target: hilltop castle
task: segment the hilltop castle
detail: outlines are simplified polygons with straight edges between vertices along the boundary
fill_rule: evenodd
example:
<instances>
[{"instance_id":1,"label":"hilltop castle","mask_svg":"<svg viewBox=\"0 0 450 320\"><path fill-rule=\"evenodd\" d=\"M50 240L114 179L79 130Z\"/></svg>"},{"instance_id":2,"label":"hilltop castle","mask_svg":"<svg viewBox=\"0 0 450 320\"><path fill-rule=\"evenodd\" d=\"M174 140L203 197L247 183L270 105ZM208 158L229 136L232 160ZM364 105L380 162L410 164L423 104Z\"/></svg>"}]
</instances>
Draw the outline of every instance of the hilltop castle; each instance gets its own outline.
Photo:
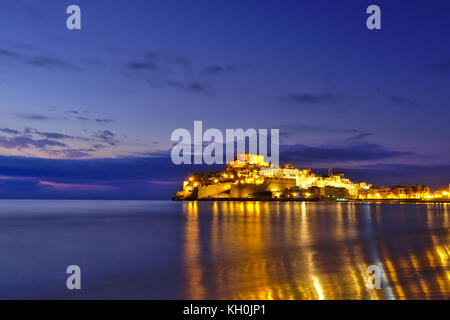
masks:
<instances>
[{"instance_id":1,"label":"hilltop castle","mask_svg":"<svg viewBox=\"0 0 450 320\"><path fill-rule=\"evenodd\" d=\"M325 198L340 199L357 198L359 189L370 186L365 183L353 183L340 172L333 172L331 168L328 175L316 175L309 169L299 169L289 164L279 167L274 166L264 161L264 156L249 154L238 154L235 159L227 165L225 171L205 174L201 173L194 174L187 180L183 182L183 188L173 198L177 200L192 199L259 199L290 198L294 199L327 197Z\"/></svg>"},{"instance_id":2,"label":"hilltop castle","mask_svg":"<svg viewBox=\"0 0 450 320\"><path fill-rule=\"evenodd\" d=\"M300 169L288 164L281 166L275 166L264 161L264 157L260 155L248 154L238 154L226 167L224 171L220 172L196 173L183 182L183 188L174 196L174 200L252 199L259 200L279 199L290 200L325 200L344 201L352 199L382 199L443 200L449 198L450 192L445 191L437 191L432 195L430 188L422 185L412 186L376 187L364 182L355 183L346 178L342 172L335 172L330 168L327 175L316 175L309 169Z\"/></svg>"}]
</instances>

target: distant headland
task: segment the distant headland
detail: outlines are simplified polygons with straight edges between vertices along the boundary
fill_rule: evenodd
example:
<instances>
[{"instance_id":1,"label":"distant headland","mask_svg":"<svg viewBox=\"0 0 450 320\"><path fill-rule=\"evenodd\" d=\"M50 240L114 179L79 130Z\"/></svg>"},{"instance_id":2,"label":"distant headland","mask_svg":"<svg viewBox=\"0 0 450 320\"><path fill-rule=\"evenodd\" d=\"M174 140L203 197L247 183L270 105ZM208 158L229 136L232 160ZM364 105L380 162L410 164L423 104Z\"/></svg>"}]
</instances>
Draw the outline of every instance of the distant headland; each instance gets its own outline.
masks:
<instances>
[{"instance_id":1,"label":"distant headland","mask_svg":"<svg viewBox=\"0 0 450 320\"><path fill-rule=\"evenodd\" d=\"M275 166L264 161L264 157L260 155L248 154L237 154L234 161L227 164L224 171L201 173L193 173L183 184L182 189L175 194L172 200L233 200L320 201L388 201L445 202L450 201L450 189L432 192L428 186L420 185L400 185L388 187L374 186L366 182L356 183L345 177L343 172L335 172L330 168L327 175L319 175L314 173L309 169L300 169L288 164L281 166Z\"/></svg>"}]
</instances>

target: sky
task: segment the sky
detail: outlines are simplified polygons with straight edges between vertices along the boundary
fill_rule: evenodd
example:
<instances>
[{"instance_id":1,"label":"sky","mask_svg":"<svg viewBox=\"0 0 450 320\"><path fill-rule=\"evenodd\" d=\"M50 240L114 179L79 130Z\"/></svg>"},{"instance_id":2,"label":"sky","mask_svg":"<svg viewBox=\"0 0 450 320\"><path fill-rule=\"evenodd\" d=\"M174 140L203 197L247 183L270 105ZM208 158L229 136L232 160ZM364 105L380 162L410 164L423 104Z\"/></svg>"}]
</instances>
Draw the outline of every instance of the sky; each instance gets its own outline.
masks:
<instances>
[{"instance_id":1,"label":"sky","mask_svg":"<svg viewBox=\"0 0 450 320\"><path fill-rule=\"evenodd\" d=\"M193 130L193 120L202 120L204 128L281 129L280 162L320 171L328 167L342 169L351 179L381 185L426 184L434 188L446 187L450 182L450 128L448 124L450 95L450 1L323 1L277 1L135 0L129 1L83 0L1 0L0 5L0 198L170 199L190 172L221 168L189 165L174 166L170 160L171 132L179 127ZM71 3L81 7L81 30L68 30L66 9ZM381 30L368 30L366 8L374 3L381 7Z\"/></svg>"}]
</instances>

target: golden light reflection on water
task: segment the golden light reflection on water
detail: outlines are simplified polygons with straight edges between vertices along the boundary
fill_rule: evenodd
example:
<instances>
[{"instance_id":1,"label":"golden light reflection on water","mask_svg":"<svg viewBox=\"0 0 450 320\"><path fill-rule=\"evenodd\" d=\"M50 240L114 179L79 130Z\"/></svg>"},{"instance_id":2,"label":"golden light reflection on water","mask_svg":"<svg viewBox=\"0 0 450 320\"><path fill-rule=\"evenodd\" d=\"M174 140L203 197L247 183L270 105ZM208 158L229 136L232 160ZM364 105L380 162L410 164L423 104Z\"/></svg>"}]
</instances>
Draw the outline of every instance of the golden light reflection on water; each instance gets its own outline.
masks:
<instances>
[{"instance_id":1,"label":"golden light reflection on water","mask_svg":"<svg viewBox=\"0 0 450 320\"><path fill-rule=\"evenodd\" d=\"M449 214L447 205L407 205L335 203L232 202L221 201L217 202L186 202L182 204L185 219L184 242L184 256L185 298L190 299L428 299L450 299L450 251ZM373 290L366 288L367 267L374 264L381 268L381 290Z\"/></svg>"},{"instance_id":2,"label":"golden light reflection on water","mask_svg":"<svg viewBox=\"0 0 450 320\"><path fill-rule=\"evenodd\" d=\"M202 271L199 265L201 257L200 242L199 236L200 236L199 230L198 209L197 202L187 202L187 212L188 211L186 227L186 234L190 235L189 241L185 241L185 261L189 282L188 286L189 290L188 295L194 299L205 299L205 294L204 289L202 286ZM182 204L185 206L186 202Z\"/></svg>"}]
</instances>

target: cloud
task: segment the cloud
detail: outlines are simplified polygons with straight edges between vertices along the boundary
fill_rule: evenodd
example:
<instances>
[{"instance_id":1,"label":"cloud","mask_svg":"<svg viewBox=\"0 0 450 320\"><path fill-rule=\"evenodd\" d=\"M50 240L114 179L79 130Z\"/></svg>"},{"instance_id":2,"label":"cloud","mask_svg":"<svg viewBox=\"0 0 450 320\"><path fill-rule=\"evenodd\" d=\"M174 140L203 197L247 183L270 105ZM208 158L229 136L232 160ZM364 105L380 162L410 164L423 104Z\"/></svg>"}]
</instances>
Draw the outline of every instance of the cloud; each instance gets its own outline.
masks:
<instances>
[{"instance_id":1,"label":"cloud","mask_svg":"<svg viewBox=\"0 0 450 320\"><path fill-rule=\"evenodd\" d=\"M126 180L133 181L139 180L166 181L179 181L181 186L181 179L187 176L190 172L207 169L215 170L221 166L205 166L199 165L177 166L172 163L169 151L157 153L150 153L146 156L100 159L50 159L19 157L0 156L0 175L20 177L36 177L40 179L71 183L89 183L105 181L122 181Z\"/></svg>"},{"instance_id":2,"label":"cloud","mask_svg":"<svg viewBox=\"0 0 450 320\"><path fill-rule=\"evenodd\" d=\"M40 131L36 129L30 128L25 128L23 132L23 133L16 130L13 130L18 134L22 134L28 137L32 137L35 135L50 139L57 139L55 140L62 139L68 139L84 141L89 141L90 139L82 137L69 135L55 132L46 132Z\"/></svg>"},{"instance_id":3,"label":"cloud","mask_svg":"<svg viewBox=\"0 0 450 320\"><path fill-rule=\"evenodd\" d=\"M232 72L243 69L243 67L235 65L226 65L224 66L216 64L212 64L212 65L205 66L200 72L205 75L220 75L225 73Z\"/></svg>"},{"instance_id":4,"label":"cloud","mask_svg":"<svg viewBox=\"0 0 450 320\"><path fill-rule=\"evenodd\" d=\"M113 119L101 118L97 118L93 120L96 122L101 123L106 123L104 124L115 122L115 120Z\"/></svg>"},{"instance_id":5,"label":"cloud","mask_svg":"<svg viewBox=\"0 0 450 320\"><path fill-rule=\"evenodd\" d=\"M154 63L152 61L142 62L137 62L133 61L128 63L127 66L128 69L140 71L143 70L149 70L154 71L158 70L158 66Z\"/></svg>"},{"instance_id":6,"label":"cloud","mask_svg":"<svg viewBox=\"0 0 450 320\"><path fill-rule=\"evenodd\" d=\"M165 87L184 90L197 93L210 93L214 91L213 86L210 82L212 75L218 75L242 69L242 67L230 64L226 65L215 64L203 65L195 63L190 59L178 53L168 52L149 52L140 59L135 59L126 63L125 68L124 75L144 80L146 83L155 88L161 88Z\"/></svg>"},{"instance_id":7,"label":"cloud","mask_svg":"<svg viewBox=\"0 0 450 320\"><path fill-rule=\"evenodd\" d=\"M86 114L88 112L86 111L72 110L71 110L64 111L64 114L69 114L74 116L74 119L85 121L92 121L98 123L107 124L115 122L115 119L109 118L96 118L92 119L85 116L80 115L82 114ZM64 118L67 119L69 118Z\"/></svg>"},{"instance_id":8,"label":"cloud","mask_svg":"<svg viewBox=\"0 0 450 320\"><path fill-rule=\"evenodd\" d=\"M69 158L82 158L92 156L98 151L107 147L117 145L119 142L115 134L107 130L94 132L93 136L88 137L76 136L55 132L40 131L32 128L26 128L22 131L8 128L0 128L0 133L6 134L0 137L0 147L19 150L26 149L36 149L50 156ZM85 145L80 147L80 143ZM74 143L77 146L70 145Z\"/></svg>"},{"instance_id":9,"label":"cloud","mask_svg":"<svg viewBox=\"0 0 450 320\"><path fill-rule=\"evenodd\" d=\"M50 139L75 139L76 137L64 134L52 132L42 132L35 129L27 128L26 127L25 132L26 134L31 135L29 134L34 134Z\"/></svg>"},{"instance_id":10,"label":"cloud","mask_svg":"<svg viewBox=\"0 0 450 320\"><path fill-rule=\"evenodd\" d=\"M382 89L378 89L379 93L380 93L385 96L394 104L404 106L415 107L419 105L414 101L408 98L393 94L387 91Z\"/></svg>"},{"instance_id":11,"label":"cloud","mask_svg":"<svg viewBox=\"0 0 450 320\"><path fill-rule=\"evenodd\" d=\"M63 156L65 158L83 158L91 156L94 151L96 151L96 149L90 148L80 148L76 149L70 148L65 148L67 149L51 150L47 150L47 153L51 155L59 156Z\"/></svg>"},{"instance_id":12,"label":"cloud","mask_svg":"<svg viewBox=\"0 0 450 320\"><path fill-rule=\"evenodd\" d=\"M28 63L33 66L45 68L60 68L74 70L78 68L69 63L59 59L46 56L35 56L25 61Z\"/></svg>"},{"instance_id":13,"label":"cloud","mask_svg":"<svg viewBox=\"0 0 450 320\"><path fill-rule=\"evenodd\" d=\"M363 139L372 135L372 133L366 132L362 132L358 130L356 130L355 132L354 130L354 135L346 139L348 141L362 140Z\"/></svg>"},{"instance_id":14,"label":"cloud","mask_svg":"<svg viewBox=\"0 0 450 320\"><path fill-rule=\"evenodd\" d=\"M361 140L372 135L372 133L366 132L359 129L354 128L350 129L335 129L328 126L307 125L301 124L299 125L291 125L280 128L280 138L286 139L296 134L300 134L306 132L313 133L317 136L321 134L332 134L333 136L340 135L351 135L345 139L345 141L350 141Z\"/></svg>"},{"instance_id":15,"label":"cloud","mask_svg":"<svg viewBox=\"0 0 450 320\"><path fill-rule=\"evenodd\" d=\"M169 80L167 83L168 86L173 88L186 90L189 91L199 93L212 93L213 91L211 88L211 86L205 83L196 82L184 83L177 81L173 80Z\"/></svg>"},{"instance_id":16,"label":"cloud","mask_svg":"<svg viewBox=\"0 0 450 320\"><path fill-rule=\"evenodd\" d=\"M35 7L24 1L17 1L17 2L22 9L27 13L27 15L33 18L39 19L43 19L44 17L44 16L40 10L39 10Z\"/></svg>"},{"instance_id":17,"label":"cloud","mask_svg":"<svg viewBox=\"0 0 450 320\"><path fill-rule=\"evenodd\" d=\"M361 140L367 137L372 135L371 133L363 132L364 133L359 133L352 137L347 138L347 141Z\"/></svg>"},{"instance_id":18,"label":"cloud","mask_svg":"<svg viewBox=\"0 0 450 320\"><path fill-rule=\"evenodd\" d=\"M448 188L448 181L450 181L450 165L430 165L392 164L375 164L377 165L372 165L346 169L344 171L348 177L357 181L366 181L375 185L379 185L390 186L402 184L407 185L415 185L424 184L436 189Z\"/></svg>"},{"instance_id":19,"label":"cloud","mask_svg":"<svg viewBox=\"0 0 450 320\"><path fill-rule=\"evenodd\" d=\"M436 63L430 64L426 66L427 70L433 72L449 72L450 70L450 60L447 60Z\"/></svg>"},{"instance_id":20,"label":"cloud","mask_svg":"<svg viewBox=\"0 0 450 320\"><path fill-rule=\"evenodd\" d=\"M413 101L406 98L394 95L391 95L390 98L393 103L398 104L410 106L416 106L417 104Z\"/></svg>"},{"instance_id":21,"label":"cloud","mask_svg":"<svg viewBox=\"0 0 450 320\"><path fill-rule=\"evenodd\" d=\"M95 133L95 137L96 137L102 140L106 143L112 146L116 145L120 142L119 141L117 138L116 134L108 130L103 130L105 131L99 131Z\"/></svg>"},{"instance_id":22,"label":"cloud","mask_svg":"<svg viewBox=\"0 0 450 320\"><path fill-rule=\"evenodd\" d=\"M39 114L20 114L17 116L23 119L30 120L50 120L51 118L45 115Z\"/></svg>"},{"instance_id":23,"label":"cloud","mask_svg":"<svg viewBox=\"0 0 450 320\"><path fill-rule=\"evenodd\" d=\"M91 148L97 149L95 150L99 150L105 148L105 146L101 144L95 144L91 146L93 147Z\"/></svg>"},{"instance_id":24,"label":"cloud","mask_svg":"<svg viewBox=\"0 0 450 320\"><path fill-rule=\"evenodd\" d=\"M105 63L104 61L98 58L91 58L87 59L83 59L82 62L86 64L91 65L97 66L104 65Z\"/></svg>"},{"instance_id":25,"label":"cloud","mask_svg":"<svg viewBox=\"0 0 450 320\"><path fill-rule=\"evenodd\" d=\"M293 104L306 105L330 104L341 101L341 97L335 94L330 93L326 92L318 94L306 93L296 93L290 94L280 97L280 101L284 103L289 103Z\"/></svg>"},{"instance_id":26,"label":"cloud","mask_svg":"<svg viewBox=\"0 0 450 320\"><path fill-rule=\"evenodd\" d=\"M48 159L0 156L0 198L60 198L69 199L73 198L90 199L170 199L181 186L181 180L189 174L191 170L200 171L206 168L199 166L176 166L172 164L169 153L156 153L149 156L136 158L102 159L70 160L60 159Z\"/></svg>"},{"instance_id":27,"label":"cloud","mask_svg":"<svg viewBox=\"0 0 450 320\"><path fill-rule=\"evenodd\" d=\"M48 139L40 139L36 140L28 137L14 137L10 138L4 137L0 137L0 146L8 149L25 148L35 147L39 148L54 147L67 147L67 145L61 142L56 141Z\"/></svg>"},{"instance_id":28,"label":"cloud","mask_svg":"<svg viewBox=\"0 0 450 320\"><path fill-rule=\"evenodd\" d=\"M36 67L49 69L53 68L57 68L69 70L76 70L79 68L74 65L70 63L60 59L48 56L41 55L35 56L29 56L27 57L15 51L10 50L2 48L0 48L0 57L2 56L8 58L10 58L22 63Z\"/></svg>"},{"instance_id":29,"label":"cloud","mask_svg":"<svg viewBox=\"0 0 450 320\"><path fill-rule=\"evenodd\" d=\"M9 40L6 42L13 46L17 48L24 49L28 51L33 51L38 49L34 44L30 44L30 43L13 40L14 41Z\"/></svg>"},{"instance_id":30,"label":"cloud","mask_svg":"<svg viewBox=\"0 0 450 320\"><path fill-rule=\"evenodd\" d=\"M20 56L20 54L16 52L11 51L0 48L0 55L1 55L14 58L19 58Z\"/></svg>"},{"instance_id":31,"label":"cloud","mask_svg":"<svg viewBox=\"0 0 450 320\"><path fill-rule=\"evenodd\" d=\"M63 139L67 138L72 139L74 138L71 136L66 135L58 133L42 132L38 132L36 133L47 138L52 139Z\"/></svg>"},{"instance_id":32,"label":"cloud","mask_svg":"<svg viewBox=\"0 0 450 320\"><path fill-rule=\"evenodd\" d=\"M377 144L359 142L352 145L343 147L325 146L309 146L297 144L298 145L288 145L280 147L280 161L292 162L304 165L337 162L345 163L387 159L414 154L413 152L405 152L389 150Z\"/></svg>"},{"instance_id":33,"label":"cloud","mask_svg":"<svg viewBox=\"0 0 450 320\"><path fill-rule=\"evenodd\" d=\"M18 131L13 129L5 128L0 128L0 132L6 133L14 135L19 135L21 132Z\"/></svg>"},{"instance_id":34,"label":"cloud","mask_svg":"<svg viewBox=\"0 0 450 320\"><path fill-rule=\"evenodd\" d=\"M64 183L60 183L42 180L38 182L42 185L56 188L71 189L94 190L98 190L111 189L115 187L106 185L84 184L80 184Z\"/></svg>"},{"instance_id":35,"label":"cloud","mask_svg":"<svg viewBox=\"0 0 450 320\"><path fill-rule=\"evenodd\" d=\"M204 84L202 84L198 82L191 82L193 83L189 83L187 87L190 90L196 92L209 92L209 91L208 87Z\"/></svg>"}]
</instances>

